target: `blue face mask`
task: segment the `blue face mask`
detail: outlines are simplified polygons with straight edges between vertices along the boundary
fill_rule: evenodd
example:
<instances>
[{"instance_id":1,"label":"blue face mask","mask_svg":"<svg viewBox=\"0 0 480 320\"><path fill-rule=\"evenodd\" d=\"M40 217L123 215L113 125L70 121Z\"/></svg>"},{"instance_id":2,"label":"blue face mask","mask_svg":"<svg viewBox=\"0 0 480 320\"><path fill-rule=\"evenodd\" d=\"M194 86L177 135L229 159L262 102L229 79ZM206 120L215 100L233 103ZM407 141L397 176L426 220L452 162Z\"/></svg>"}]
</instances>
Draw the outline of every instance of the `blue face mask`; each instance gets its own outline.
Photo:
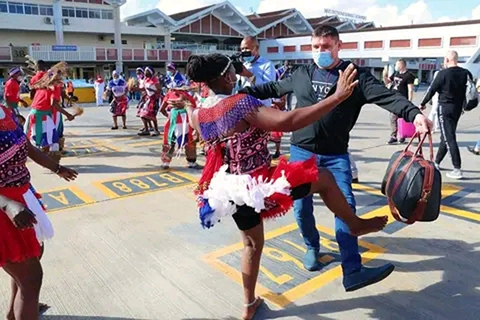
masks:
<instances>
[{"instance_id":1,"label":"blue face mask","mask_svg":"<svg viewBox=\"0 0 480 320\"><path fill-rule=\"evenodd\" d=\"M243 61L247 63L251 63L255 58L253 55L252 56L244 57L243 56Z\"/></svg>"},{"instance_id":2,"label":"blue face mask","mask_svg":"<svg viewBox=\"0 0 480 320\"><path fill-rule=\"evenodd\" d=\"M167 71L167 75L171 77L172 76L172 72L171 71Z\"/></svg>"},{"instance_id":3,"label":"blue face mask","mask_svg":"<svg viewBox=\"0 0 480 320\"><path fill-rule=\"evenodd\" d=\"M332 58L331 53L330 51L324 51L322 52L314 51L312 54L313 59L316 64L321 68L326 68L330 66L334 63L334 59Z\"/></svg>"}]
</instances>

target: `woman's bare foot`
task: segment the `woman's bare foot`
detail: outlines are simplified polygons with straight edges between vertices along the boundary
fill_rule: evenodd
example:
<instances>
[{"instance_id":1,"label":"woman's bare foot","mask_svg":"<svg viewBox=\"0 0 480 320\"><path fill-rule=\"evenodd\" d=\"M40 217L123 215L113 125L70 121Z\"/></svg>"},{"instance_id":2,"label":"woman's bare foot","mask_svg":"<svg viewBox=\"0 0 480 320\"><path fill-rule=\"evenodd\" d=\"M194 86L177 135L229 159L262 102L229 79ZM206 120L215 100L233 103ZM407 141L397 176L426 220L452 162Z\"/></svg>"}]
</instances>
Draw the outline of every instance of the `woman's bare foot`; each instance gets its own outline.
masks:
<instances>
[{"instance_id":1,"label":"woman's bare foot","mask_svg":"<svg viewBox=\"0 0 480 320\"><path fill-rule=\"evenodd\" d=\"M388 216L379 216L372 218L366 219L358 218L358 221L355 222L353 226L350 227L351 234L355 236L359 236L364 235L370 233L377 232L383 229L386 225L388 221Z\"/></svg>"},{"instance_id":2,"label":"woman's bare foot","mask_svg":"<svg viewBox=\"0 0 480 320\"><path fill-rule=\"evenodd\" d=\"M252 320L255 315L256 312L263 302L263 299L259 297L257 297L251 304L247 305L245 305L245 307L242 318L244 320Z\"/></svg>"}]
</instances>

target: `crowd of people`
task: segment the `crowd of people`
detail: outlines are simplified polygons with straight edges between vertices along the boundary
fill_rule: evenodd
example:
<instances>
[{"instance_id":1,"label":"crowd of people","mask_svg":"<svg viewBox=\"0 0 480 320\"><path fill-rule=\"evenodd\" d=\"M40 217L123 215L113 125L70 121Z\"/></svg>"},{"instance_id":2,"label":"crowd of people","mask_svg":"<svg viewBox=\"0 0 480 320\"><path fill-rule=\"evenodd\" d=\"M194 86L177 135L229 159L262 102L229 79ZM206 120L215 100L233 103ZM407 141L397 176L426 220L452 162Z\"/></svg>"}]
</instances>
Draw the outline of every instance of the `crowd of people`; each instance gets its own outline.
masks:
<instances>
[{"instance_id":1,"label":"crowd of people","mask_svg":"<svg viewBox=\"0 0 480 320\"><path fill-rule=\"evenodd\" d=\"M389 142L399 139L393 134L398 118L413 124L417 132L424 134L433 129L433 124L421 111L435 93L439 94L439 116L442 138L437 157L438 165L449 150L456 169L460 168L455 132L465 95L459 88L471 75L456 65L459 56L450 51L445 60L445 69L438 74L419 107L412 103L413 82L402 59L397 62L397 72L382 83L369 72L339 58L341 44L339 32L333 26L321 26L314 30L311 40L313 64L299 66L294 73L287 62L278 69L268 60L260 56L258 41L252 37L245 37L241 44L242 62L220 54L192 55L188 60L185 77L172 63L167 65L167 75L160 80L152 67L136 68L137 82L128 82L116 70L106 84L100 76L95 81L97 105L108 99L113 119L112 131L118 129L118 117L122 118L122 128L127 129L128 92L140 92L137 114L143 125L137 135L159 136L158 111L168 119L163 131L162 168L168 168L174 155L184 149L188 167L197 167L197 143L202 141L207 159L196 189L200 223L206 228L211 228L223 219L232 217L241 233L244 246L241 265L244 295L243 319L252 319L262 302L255 291L264 241L263 220L283 216L292 208L306 247L303 264L307 271L316 271L322 268L320 261L320 238L314 215L313 194L319 194L335 218L335 235L340 251L344 287L347 292L358 290L383 280L393 272L395 266L390 263L376 267L364 267L359 251L358 236L379 231L386 225L387 216L363 219L356 216L356 204L352 186L356 169L348 150L350 135L364 104L375 104L392 113L392 135ZM0 217L0 265L12 278L12 300L7 319L37 319L42 272L40 264L41 244L54 234L30 182L30 176L25 165L27 157L69 181L76 179L76 172L58 164L49 152L57 150L59 131L55 114L71 121L76 117L61 107L60 81L65 72L63 65L48 68L39 61L37 73L30 81L33 97L32 108L23 131L15 105L22 102L17 91L7 94L7 106L0 109L1 145L0 167L10 173L0 179ZM292 132L289 160L281 156L279 145L283 132ZM15 81L21 81L21 70L11 70L10 76ZM269 140L277 145L272 155L268 148ZM272 166L272 158L280 157L278 165ZM296 107L292 107L292 95L296 96ZM480 153L479 145L471 152ZM391 81L394 88L386 88Z\"/></svg>"}]
</instances>

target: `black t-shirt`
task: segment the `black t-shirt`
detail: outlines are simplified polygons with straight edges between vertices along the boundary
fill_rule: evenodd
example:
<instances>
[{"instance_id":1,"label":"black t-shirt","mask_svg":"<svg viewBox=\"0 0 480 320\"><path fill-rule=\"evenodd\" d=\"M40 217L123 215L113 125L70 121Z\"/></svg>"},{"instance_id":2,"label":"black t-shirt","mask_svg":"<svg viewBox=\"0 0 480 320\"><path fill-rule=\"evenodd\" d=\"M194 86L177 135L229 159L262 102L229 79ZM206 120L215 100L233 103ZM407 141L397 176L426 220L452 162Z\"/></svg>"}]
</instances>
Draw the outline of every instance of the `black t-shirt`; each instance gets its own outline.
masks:
<instances>
[{"instance_id":1,"label":"black t-shirt","mask_svg":"<svg viewBox=\"0 0 480 320\"><path fill-rule=\"evenodd\" d=\"M331 89L336 83L338 79L339 75L339 69L337 68L330 70L321 69L317 67L314 71L312 77L312 86L318 101L324 100Z\"/></svg>"},{"instance_id":2,"label":"black t-shirt","mask_svg":"<svg viewBox=\"0 0 480 320\"><path fill-rule=\"evenodd\" d=\"M392 89L397 91L402 95L408 99L408 86L409 84L413 84L415 80L415 76L410 72L408 70L403 73L397 72L396 72L389 78L392 82Z\"/></svg>"}]
</instances>

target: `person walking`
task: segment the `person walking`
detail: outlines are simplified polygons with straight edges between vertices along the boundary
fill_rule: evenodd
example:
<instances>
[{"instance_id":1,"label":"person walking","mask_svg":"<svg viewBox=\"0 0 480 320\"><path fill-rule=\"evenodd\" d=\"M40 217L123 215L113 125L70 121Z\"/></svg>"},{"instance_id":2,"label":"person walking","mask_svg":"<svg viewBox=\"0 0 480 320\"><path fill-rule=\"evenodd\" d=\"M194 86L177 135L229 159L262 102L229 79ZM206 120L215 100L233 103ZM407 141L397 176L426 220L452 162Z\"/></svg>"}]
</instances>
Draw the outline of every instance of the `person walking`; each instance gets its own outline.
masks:
<instances>
[{"instance_id":1,"label":"person walking","mask_svg":"<svg viewBox=\"0 0 480 320\"><path fill-rule=\"evenodd\" d=\"M414 86L415 76L411 72L407 70L407 65L405 59L399 59L396 63L395 68L395 72L391 76L384 79L385 83L391 85L391 89L396 91L406 98L410 101L414 100L413 99ZM390 123L391 133L390 138L387 144L405 143L405 137L400 137L397 140L398 128L398 116L392 112L390 115Z\"/></svg>"},{"instance_id":2,"label":"person walking","mask_svg":"<svg viewBox=\"0 0 480 320\"><path fill-rule=\"evenodd\" d=\"M444 59L444 63L445 69L439 72L426 93L421 103L423 109L436 93L438 93L438 112L441 136L440 144L436 156L435 162L438 168L448 152L451 157L454 170L445 175L452 179L462 179L463 175L461 169L461 158L456 136L456 132L466 99L467 79L473 80L472 74L467 70L458 66L458 53L452 50L448 52Z\"/></svg>"},{"instance_id":3,"label":"person walking","mask_svg":"<svg viewBox=\"0 0 480 320\"><path fill-rule=\"evenodd\" d=\"M409 122L413 122L420 133L429 132L432 123L422 114L420 110L403 96L388 89L367 70L360 68L357 78L359 82L352 95L318 121L292 133L290 161L303 161L315 155L317 166L330 170L352 209L357 210L352 187L352 171L348 153L349 133L354 126L363 106L368 103L376 104ZM324 25L314 30L311 41L313 63L299 67L290 78L257 86L243 88L240 92L249 94L259 99L278 98L293 92L297 100L296 108L303 108L325 99L335 93L339 74L352 62L340 60L339 53L342 45L337 29L332 26ZM335 221L336 239L340 248L344 288L348 291L353 291L380 281L388 276L395 267L389 263L379 267L369 268L362 266L357 237L351 234L349 229L343 220L336 216ZM305 268L311 271L320 270L323 265L319 262L320 239L313 213L313 196L307 196L302 199L296 200L294 206L294 212L307 249L303 262Z\"/></svg>"}]
</instances>

